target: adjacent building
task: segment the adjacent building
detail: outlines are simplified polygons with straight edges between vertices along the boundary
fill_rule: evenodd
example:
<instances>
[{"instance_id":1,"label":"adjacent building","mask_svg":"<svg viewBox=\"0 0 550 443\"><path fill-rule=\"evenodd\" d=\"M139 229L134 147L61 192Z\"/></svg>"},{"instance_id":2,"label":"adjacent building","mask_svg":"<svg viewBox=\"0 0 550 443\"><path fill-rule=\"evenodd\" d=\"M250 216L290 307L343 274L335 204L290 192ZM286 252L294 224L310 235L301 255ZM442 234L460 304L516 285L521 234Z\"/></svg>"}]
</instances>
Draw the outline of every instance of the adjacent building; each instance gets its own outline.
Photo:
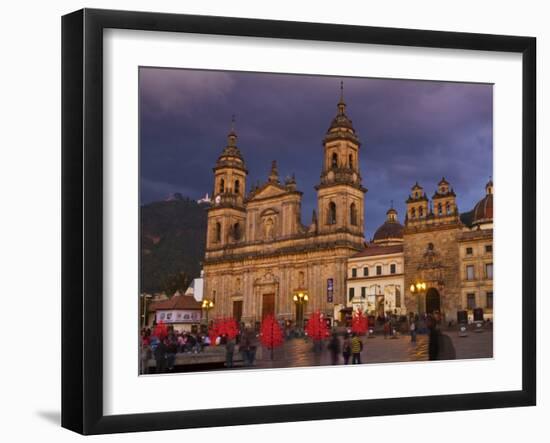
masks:
<instances>
[{"instance_id":1,"label":"adjacent building","mask_svg":"<svg viewBox=\"0 0 550 443\"><path fill-rule=\"evenodd\" d=\"M407 313L404 300L404 265L403 242L403 226L398 222L396 209L390 208L387 213L387 218L384 224L377 229L371 243L367 244L364 249L353 256L348 261L347 288L348 299L347 304L353 311L360 310L370 315L381 317L392 315L403 315Z\"/></svg>"}]
</instances>

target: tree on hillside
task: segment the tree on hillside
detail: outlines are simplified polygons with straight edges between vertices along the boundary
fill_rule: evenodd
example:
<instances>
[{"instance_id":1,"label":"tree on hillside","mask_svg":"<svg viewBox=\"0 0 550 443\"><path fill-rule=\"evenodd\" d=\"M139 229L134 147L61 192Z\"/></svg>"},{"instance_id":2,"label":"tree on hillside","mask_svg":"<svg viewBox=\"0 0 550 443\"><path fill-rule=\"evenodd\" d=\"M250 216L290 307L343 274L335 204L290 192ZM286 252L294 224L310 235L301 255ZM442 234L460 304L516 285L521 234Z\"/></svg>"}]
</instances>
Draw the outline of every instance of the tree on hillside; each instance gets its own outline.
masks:
<instances>
[{"instance_id":1,"label":"tree on hillside","mask_svg":"<svg viewBox=\"0 0 550 443\"><path fill-rule=\"evenodd\" d=\"M162 291L165 292L168 297L172 297L178 290L182 294L185 292L192 280L187 273L182 271L176 274L171 274L165 277L162 282Z\"/></svg>"}]
</instances>

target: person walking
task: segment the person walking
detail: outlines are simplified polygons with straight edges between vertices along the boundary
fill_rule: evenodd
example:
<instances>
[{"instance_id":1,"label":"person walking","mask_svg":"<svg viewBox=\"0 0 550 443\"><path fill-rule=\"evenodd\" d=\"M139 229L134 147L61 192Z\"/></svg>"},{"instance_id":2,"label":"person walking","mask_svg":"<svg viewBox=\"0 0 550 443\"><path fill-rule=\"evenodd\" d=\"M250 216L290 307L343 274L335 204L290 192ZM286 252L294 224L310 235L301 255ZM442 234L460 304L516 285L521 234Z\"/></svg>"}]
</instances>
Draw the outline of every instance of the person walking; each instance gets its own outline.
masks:
<instances>
[{"instance_id":1,"label":"person walking","mask_svg":"<svg viewBox=\"0 0 550 443\"><path fill-rule=\"evenodd\" d=\"M412 320L410 324L411 343L415 343L416 341L416 333L417 335L416 328L416 324L414 320Z\"/></svg>"},{"instance_id":2,"label":"person walking","mask_svg":"<svg viewBox=\"0 0 550 443\"><path fill-rule=\"evenodd\" d=\"M388 321L385 321L384 324L383 328L384 332L384 339L387 339L387 337L390 331L390 325Z\"/></svg>"},{"instance_id":3,"label":"person walking","mask_svg":"<svg viewBox=\"0 0 550 443\"><path fill-rule=\"evenodd\" d=\"M233 366L233 360L235 345L235 341L227 336L225 347L226 349L226 367L228 368L232 368Z\"/></svg>"},{"instance_id":4,"label":"person walking","mask_svg":"<svg viewBox=\"0 0 550 443\"><path fill-rule=\"evenodd\" d=\"M349 362L349 361L351 354L351 341L349 337L349 334L346 334L343 345L343 352L342 354L344 359L344 363L346 366Z\"/></svg>"},{"instance_id":5,"label":"person walking","mask_svg":"<svg viewBox=\"0 0 550 443\"><path fill-rule=\"evenodd\" d=\"M154 350L154 356L156 363L156 373L161 373L165 372L166 366L166 346L163 340L159 340Z\"/></svg>"},{"instance_id":6,"label":"person walking","mask_svg":"<svg viewBox=\"0 0 550 443\"><path fill-rule=\"evenodd\" d=\"M359 337L358 337L356 333L353 333L351 343L352 360L352 364L361 364L361 352L363 349L363 344Z\"/></svg>"},{"instance_id":7,"label":"person walking","mask_svg":"<svg viewBox=\"0 0 550 443\"><path fill-rule=\"evenodd\" d=\"M331 364L333 365L337 365L339 360L340 348L340 342L338 336L336 332L333 332L332 335L330 342L329 340L328 348L330 352L331 356Z\"/></svg>"}]
</instances>

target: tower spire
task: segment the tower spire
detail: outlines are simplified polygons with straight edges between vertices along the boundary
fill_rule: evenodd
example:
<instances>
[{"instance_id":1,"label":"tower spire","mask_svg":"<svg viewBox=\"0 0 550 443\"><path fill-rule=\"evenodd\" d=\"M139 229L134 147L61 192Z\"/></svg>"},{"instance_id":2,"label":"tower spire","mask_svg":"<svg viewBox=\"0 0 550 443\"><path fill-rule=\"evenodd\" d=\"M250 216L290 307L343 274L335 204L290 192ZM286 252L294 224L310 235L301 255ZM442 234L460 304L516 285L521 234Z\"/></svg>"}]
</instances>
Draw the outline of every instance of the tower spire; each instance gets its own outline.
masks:
<instances>
[{"instance_id":1,"label":"tower spire","mask_svg":"<svg viewBox=\"0 0 550 443\"><path fill-rule=\"evenodd\" d=\"M228 134L228 147L232 147L236 146L237 135L235 131L235 114L232 114L230 131Z\"/></svg>"},{"instance_id":2,"label":"tower spire","mask_svg":"<svg viewBox=\"0 0 550 443\"><path fill-rule=\"evenodd\" d=\"M344 101L344 84L343 79L340 83L340 99L338 103L338 106L339 114L342 115L344 114L346 105Z\"/></svg>"}]
</instances>

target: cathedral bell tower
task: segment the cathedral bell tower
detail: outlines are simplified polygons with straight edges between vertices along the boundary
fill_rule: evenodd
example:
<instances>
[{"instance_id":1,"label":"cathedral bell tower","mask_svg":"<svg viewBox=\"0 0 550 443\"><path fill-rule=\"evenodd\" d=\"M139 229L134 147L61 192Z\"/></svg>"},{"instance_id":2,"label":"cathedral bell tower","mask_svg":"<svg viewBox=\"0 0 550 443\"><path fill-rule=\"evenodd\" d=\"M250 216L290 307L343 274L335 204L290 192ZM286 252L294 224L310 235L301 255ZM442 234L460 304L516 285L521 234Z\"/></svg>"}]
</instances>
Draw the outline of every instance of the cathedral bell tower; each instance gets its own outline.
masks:
<instances>
[{"instance_id":1,"label":"cathedral bell tower","mask_svg":"<svg viewBox=\"0 0 550 443\"><path fill-rule=\"evenodd\" d=\"M368 190L361 185L361 177L359 169L359 153L360 143L351 121L346 114L346 106L343 95L343 82L341 82L341 90L340 99L337 105L337 114L331 124L323 141L324 151L324 160L320 180L320 184L316 186L318 197L318 233L346 232L363 237L364 233L364 195Z\"/></svg>"},{"instance_id":2,"label":"cathedral bell tower","mask_svg":"<svg viewBox=\"0 0 550 443\"><path fill-rule=\"evenodd\" d=\"M237 136L234 127L234 117L231 129L228 135L227 145L223 150L213 169L214 175L214 186L212 203L208 213L207 249L217 249L244 240L246 214L245 213L244 200L246 185L247 170L242 155L236 144Z\"/></svg>"}]
</instances>

